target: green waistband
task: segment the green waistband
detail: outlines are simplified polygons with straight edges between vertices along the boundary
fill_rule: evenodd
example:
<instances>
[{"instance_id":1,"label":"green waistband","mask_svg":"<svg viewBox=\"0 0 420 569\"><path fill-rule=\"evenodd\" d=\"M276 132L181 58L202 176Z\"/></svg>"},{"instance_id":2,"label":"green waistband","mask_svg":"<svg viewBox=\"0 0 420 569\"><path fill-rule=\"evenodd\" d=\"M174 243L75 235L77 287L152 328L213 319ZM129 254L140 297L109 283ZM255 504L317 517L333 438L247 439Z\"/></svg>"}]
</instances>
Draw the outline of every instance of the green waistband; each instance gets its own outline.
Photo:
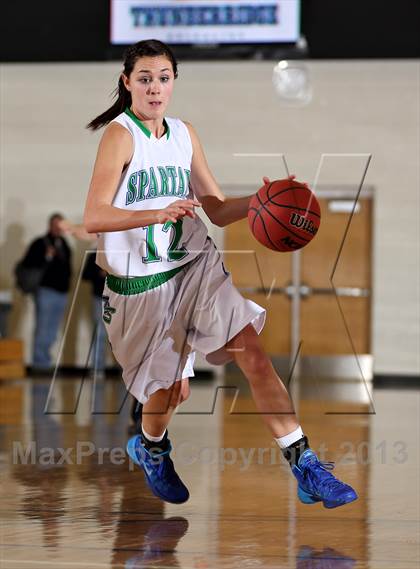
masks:
<instances>
[{"instance_id":1,"label":"green waistband","mask_svg":"<svg viewBox=\"0 0 420 569\"><path fill-rule=\"evenodd\" d=\"M142 293L160 286L161 285L169 280L184 268L185 264L172 270L148 276L136 277L118 277L114 275L108 274L106 278L106 283L109 289L116 293L123 295L132 295Z\"/></svg>"}]
</instances>

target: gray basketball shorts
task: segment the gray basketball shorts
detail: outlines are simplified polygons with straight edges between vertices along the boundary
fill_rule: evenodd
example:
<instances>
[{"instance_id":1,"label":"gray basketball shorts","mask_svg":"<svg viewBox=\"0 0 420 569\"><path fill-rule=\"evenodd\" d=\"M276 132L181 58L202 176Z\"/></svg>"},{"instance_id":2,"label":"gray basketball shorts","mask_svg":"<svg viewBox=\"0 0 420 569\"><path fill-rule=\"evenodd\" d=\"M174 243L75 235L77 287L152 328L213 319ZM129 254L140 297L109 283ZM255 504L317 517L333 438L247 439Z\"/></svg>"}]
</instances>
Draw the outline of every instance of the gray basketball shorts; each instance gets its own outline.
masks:
<instances>
[{"instance_id":1,"label":"gray basketball shorts","mask_svg":"<svg viewBox=\"0 0 420 569\"><path fill-rule=\"evenodd\" d=\"M114 292L105 284L103 296L103 305L105 325L114 356L122 368L123 379L129 392L141 403L145 403L154 392L160 389L169 389L175 381L194 376L193 365L196 351L202 353L210 364L221 365L232 360L232 356L225 348L225 344L251 323L259 335L264 325L266 314L265 309L252 301L243 298L233 284L231 277L225 270L221 255L208 237L202 251L169 280L150 290L136 294L125 295Z\"/></svg>"}]
</instances>

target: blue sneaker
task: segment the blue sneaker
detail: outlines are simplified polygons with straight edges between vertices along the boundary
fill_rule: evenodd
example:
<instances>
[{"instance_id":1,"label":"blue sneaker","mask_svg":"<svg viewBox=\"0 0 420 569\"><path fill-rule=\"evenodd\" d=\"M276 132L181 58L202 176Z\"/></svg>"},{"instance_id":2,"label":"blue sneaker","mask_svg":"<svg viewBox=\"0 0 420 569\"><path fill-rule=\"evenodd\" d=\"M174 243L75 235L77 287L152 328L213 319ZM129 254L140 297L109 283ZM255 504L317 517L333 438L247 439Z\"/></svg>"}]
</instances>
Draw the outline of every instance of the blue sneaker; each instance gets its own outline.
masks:
<instances>
[{"instance_id":1,"label":"blue sneaker","mask_svg":"<svg viewBox=\"0 0 420 569\"><path fill-rule=\"evenodd\" d=\"M173 463L169 455L172 449L169 439L167 450L160 452L151 452L144 447L141 439L141 435L136 435L128 440L126 450L132 461L143 469L146 481L153 494L159 498L167 502L178 504L186 502L189 497L189 492L175 471Z\"/></svg>"},{"instance_id":2,"label":"blue sneaker","mask_svg":"<svg viewBox=\"0 0 420 569\"><path fill-rule=\"evenodd\" d=\"M334 508L352 502L358 498L356 492L348 485L342 482L332 475L329 471L334 468L334 464L330 462L324 463L319 461L318 456L310 449L306 449L300 457L297 465L292 465L292 471L298 482L298 497L301 502L307 504L313 504L322 501L325 508Z\"/></svg>"}]
</instances>

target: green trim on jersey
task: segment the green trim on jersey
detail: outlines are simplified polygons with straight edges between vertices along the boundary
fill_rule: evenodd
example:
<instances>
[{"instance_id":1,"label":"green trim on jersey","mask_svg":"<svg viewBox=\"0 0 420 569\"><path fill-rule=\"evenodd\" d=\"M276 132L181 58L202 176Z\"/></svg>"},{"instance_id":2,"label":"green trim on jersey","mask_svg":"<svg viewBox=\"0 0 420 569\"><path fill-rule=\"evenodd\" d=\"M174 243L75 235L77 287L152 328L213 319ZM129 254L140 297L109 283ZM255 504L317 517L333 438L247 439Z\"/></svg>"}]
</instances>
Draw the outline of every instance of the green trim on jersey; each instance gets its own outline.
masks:
<instances>
[{"instance_id":1,"label":"green trim on jersey","mask_svg":"<svg viewBox=\"0 0 420 569\"><path fill-rule=\"evenodd\" d=\"M128 106L124 112L128 115L149 139L151 138L152 134L151 132L142 122L131 110ZM169 139L170 133L170 129L166 119L163 119L163 124L166 130L165 135L166 133L166 138Z\"/></svg>"},{"instance_id":2,"label":"green trim on jersey","mask_svg":"<svg viewBox=\"0 0 420 569\"><path fill-rule=\"evenodd\" d=\"M184 268L186 264L168 271L154 274L149 276L135 277L118 277L114 275L108 274L106 278L106 284L110 290L118 294L127 296L142 293L160 286L168 281Z\"/></svg>"}]
</instances>

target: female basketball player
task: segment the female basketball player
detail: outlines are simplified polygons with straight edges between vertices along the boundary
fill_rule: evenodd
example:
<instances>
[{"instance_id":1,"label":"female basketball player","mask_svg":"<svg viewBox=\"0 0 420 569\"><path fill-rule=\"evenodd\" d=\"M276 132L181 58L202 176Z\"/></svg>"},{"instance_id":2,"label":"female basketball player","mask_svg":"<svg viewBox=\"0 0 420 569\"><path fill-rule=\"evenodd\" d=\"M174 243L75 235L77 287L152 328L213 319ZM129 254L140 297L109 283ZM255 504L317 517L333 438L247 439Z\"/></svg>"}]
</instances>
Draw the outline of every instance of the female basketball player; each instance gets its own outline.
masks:
<instances>
[{"instance_id":1,"label":"female basketball player","mask_svg":"<svg viewBox=\"0 0 420 569\"><path fill-rule=\"evenodd\" d=\"M90 122L88 127L94 130L107 125L99 146L85 211L84 221L87 232L100 234L96 263L108 273L103 298L103 317L114 354L123 369L123 378L129 391L143 404L142 433L131 438L127 445L128 454L142 469L153 493L167 502L181 503L189 499L188 491L174 470L167 427L174 410L189 394L189 377L193 375L194 354L197 350L205 354L210 363L222 364L233 359L247 378L257 407L297 478L299 499L306 503L322 502L329 509L357 499L353 489L335 478L310 449L295 414L287 392L262 347L258 336L265 321L265 309L239 295L224 267L221 256L207 233L206 227L193 210L202 206L210 221L222 227L246 217L250 198L226 198L220 190L209 168L197 134L189 123L165 116L177 75L177 63L169 47L159 41L149 40L132 45L126 52L123 71L119 79L117 100L112 107Z\"/></svg>"}]
</instances>

